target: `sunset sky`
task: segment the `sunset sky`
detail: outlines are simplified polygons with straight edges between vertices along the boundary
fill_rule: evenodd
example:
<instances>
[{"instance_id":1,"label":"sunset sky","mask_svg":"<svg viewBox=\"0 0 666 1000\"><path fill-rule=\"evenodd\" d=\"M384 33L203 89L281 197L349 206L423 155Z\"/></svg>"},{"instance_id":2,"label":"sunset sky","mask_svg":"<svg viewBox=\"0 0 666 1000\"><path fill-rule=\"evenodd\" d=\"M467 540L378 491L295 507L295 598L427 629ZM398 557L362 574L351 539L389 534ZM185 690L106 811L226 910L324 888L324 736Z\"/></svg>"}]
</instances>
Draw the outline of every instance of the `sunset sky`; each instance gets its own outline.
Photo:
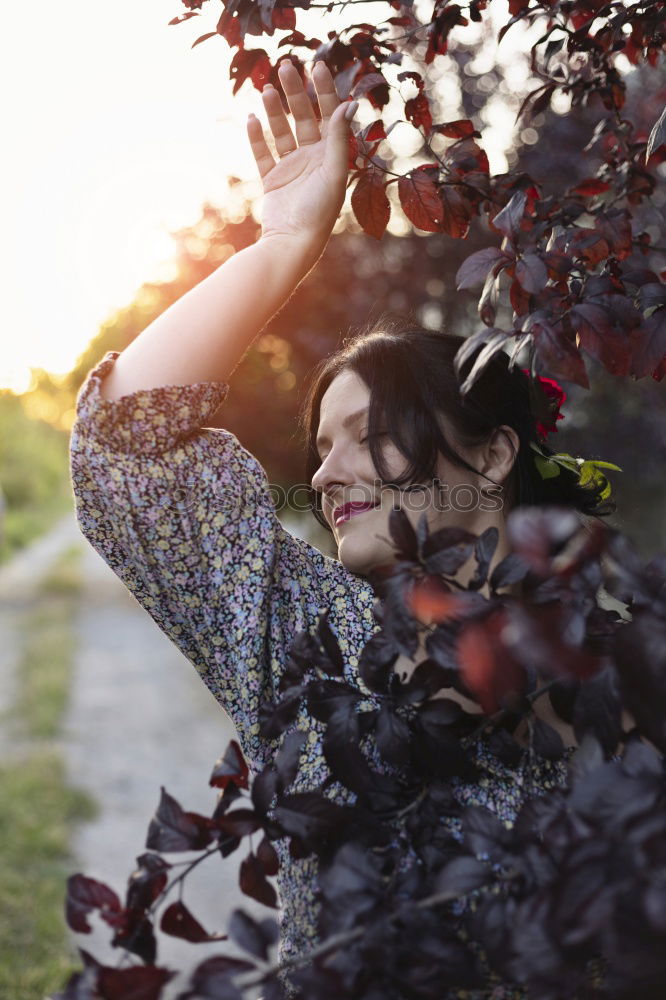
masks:
<instances>
[{"instance_id":1,"label":"sunset sky","mask_svg":"<svg viewBox=\"0 0 666 1000\"><path fill-rule=\"evenodd\" d=\"M4 323L0 361L0 388L27 389L31 365L64 374L112 310L129 302L142 282L167 275L171 246L168 231L195 222L204 200L224 204L229 173L246 178L260 190L245 131L247 112L261 113L260 95L248 82L233 99L228 74L230 55L226 42L215 37L191 50L191 43L198 35L213 28L220 3L205 4L202 17L171 27L167 21L186 10L178 0L116 0L112 3L71 0L59 6L48 0L4 6L0 44L0 77L5 98L4 153L0 166L0 216L3 221L2 259ZM503 169L502 149L510 138L513 116L497 108L483 135L493 169ZM396 128L390 144L405 143L399 153L411 154L414 138ZM377 6L355 6L353 21L377 17ZM313 33L323 38L332 21L323 26L318 10L310 14ZM272 52L280 34L271 39L250 40ZM455 92L450 97L452 117L457 113ZM363 107L361 122L375 116Z\"/></svg>"}]
</instances>

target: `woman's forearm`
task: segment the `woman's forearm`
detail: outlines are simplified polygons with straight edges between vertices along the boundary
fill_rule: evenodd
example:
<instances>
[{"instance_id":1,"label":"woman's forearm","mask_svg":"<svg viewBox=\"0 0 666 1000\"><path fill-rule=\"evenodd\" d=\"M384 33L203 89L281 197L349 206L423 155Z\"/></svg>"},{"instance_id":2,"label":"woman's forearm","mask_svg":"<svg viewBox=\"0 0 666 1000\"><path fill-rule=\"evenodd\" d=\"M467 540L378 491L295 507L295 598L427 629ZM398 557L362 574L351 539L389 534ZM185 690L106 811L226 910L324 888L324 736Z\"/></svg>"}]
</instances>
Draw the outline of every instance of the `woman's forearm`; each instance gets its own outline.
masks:
<instances>
[{"instance_id":1,"label":"woman's forearm","mask_svg":"<svg viewBox=\"0 0 666 1000\"><path fill-rule=\"evenodd\" d=\"M263 238L234 255L157 317L120 355L113 370L104 382L102 392L105 399L112 400L140 389L148 389L170 384L181 385L205 381L227 381L253 341L271 318L286 302L320 255L309 242L275 235Z\"/></svg>"}]
</instances>

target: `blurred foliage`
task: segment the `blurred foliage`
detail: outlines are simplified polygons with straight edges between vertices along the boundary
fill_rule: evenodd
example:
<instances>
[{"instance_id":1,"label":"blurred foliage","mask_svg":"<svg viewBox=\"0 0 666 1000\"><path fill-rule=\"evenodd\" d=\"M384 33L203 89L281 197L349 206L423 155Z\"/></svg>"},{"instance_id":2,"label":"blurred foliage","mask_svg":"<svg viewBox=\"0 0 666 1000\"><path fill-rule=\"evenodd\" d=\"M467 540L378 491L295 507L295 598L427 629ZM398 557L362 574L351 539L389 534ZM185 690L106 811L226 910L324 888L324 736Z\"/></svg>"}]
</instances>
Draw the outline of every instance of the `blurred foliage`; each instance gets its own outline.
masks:
<instances>
[{"instance_id":1,"label":"blurred foliage","mask_svg":"<svg viewBox=\"0 0 666 1000\"><path fill-rule=\"evenodd\" d=\"M58 515L65 512L71 504L67 456L67 434L43 420L36 419L27 413L24 398L9 392L0 392L0 486L4 508L0 521L0 562L6 560L17 550L48 528Z\"/></svg>"}]
</instances>

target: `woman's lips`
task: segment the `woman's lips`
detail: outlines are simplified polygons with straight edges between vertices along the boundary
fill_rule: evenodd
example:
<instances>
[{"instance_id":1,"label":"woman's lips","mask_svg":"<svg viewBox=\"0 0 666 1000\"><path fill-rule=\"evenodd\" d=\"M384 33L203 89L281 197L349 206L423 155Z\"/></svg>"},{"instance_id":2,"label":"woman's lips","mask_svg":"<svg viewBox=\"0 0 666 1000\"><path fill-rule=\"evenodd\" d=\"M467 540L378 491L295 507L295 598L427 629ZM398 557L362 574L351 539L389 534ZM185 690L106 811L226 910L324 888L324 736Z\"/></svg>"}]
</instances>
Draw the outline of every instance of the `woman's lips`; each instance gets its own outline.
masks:
<instances>
[{"instance_id":1,"label":"woman's lips","mask_svg":"<svg viewBox=\"0 0 666 1000\"><path fill-rule=\"evenodd\" d=\"M340 512L335 518L335 525L336 527L348 520L352 517L363 512L376 508L379 504L378 503L358 502L351 502L346 504L341 508Z\"/></svg>"}]
</instances>

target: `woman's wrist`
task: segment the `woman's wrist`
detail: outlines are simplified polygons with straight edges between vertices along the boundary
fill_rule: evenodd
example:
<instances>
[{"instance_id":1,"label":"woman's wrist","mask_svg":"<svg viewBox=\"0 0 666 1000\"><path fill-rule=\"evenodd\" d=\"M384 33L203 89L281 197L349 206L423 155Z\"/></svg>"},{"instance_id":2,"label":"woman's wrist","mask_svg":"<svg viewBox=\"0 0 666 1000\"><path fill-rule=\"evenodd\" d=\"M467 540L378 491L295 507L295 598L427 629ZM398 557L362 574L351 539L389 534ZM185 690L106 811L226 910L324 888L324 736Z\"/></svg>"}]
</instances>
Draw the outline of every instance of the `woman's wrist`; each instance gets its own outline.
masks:
<instances>
[{"instance_id":1,"label":"woman's wrist","mask_svg":"<svg viewBox=\"0 0 666 1000\"><path fill-rule=\"evenodd\" d=\"M318 260L323 252L328 241L328 236L317 237L311 234L298 235L288 233L269 232L261 234L256 244L267 248L271 253L275 253L283 263L288 259L297 270L302 270L304 275L308 273Z\"/></svg>"}]
</instances>

